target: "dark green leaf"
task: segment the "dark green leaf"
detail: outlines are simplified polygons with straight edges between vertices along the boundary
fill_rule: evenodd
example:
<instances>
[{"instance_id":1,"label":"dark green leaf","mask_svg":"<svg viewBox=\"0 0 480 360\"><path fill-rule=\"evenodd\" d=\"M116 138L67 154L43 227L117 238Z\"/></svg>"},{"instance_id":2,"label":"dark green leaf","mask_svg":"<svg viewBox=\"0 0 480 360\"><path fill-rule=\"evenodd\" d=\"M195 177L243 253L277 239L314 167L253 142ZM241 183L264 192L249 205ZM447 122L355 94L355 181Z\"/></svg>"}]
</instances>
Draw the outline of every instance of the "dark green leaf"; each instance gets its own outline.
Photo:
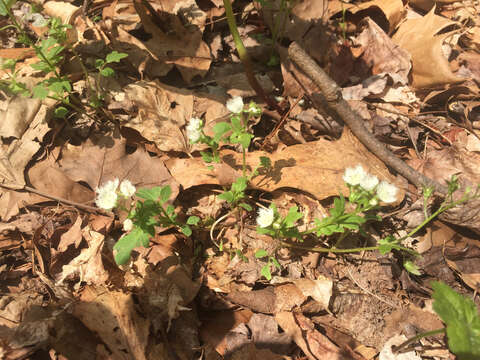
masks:
<instances>
[{"instance_id":1,"label":"dark green leaf","mask_svg":"<svg viewBox=\"0 0 480 360\"><path fill-rule=\"evenodd\" d=\"M165 203L170 198L172 191L171 192L171 188L168 184L167 186L162 187L160 191L160 199L159 199L161 203Z\"/></svg>"},{"instance_id":2,"label":"dark green leaf","mask_svg":"<svg viewBox=\"0 0 480 360\"><path fill-rule=\"evenodd\" d=\"M464 297L453 290L447 285L441 282L435 282L431 284L434 291L433 296L434 302L432 307L446 325L446 329L448 340L448 346L452 353L456 355L459 360L471 360L480 359L480 316L473 301Z\"/></svg>"},{"instance_id":3,"label":"dark green leaf","mask_svg":"<svg viewBox=\"0 0 480 360\"><path fill-rule=\"evenodd\" d=\"M95 62L95 66L98 70L99 69L105 64L105 61L102 59L96 59Z\"/></svg>"},{"instance_id":4,"label":"dark green leaf","mask_svg":"<svg viewBox=\"0 0 480 360\"><path fill-rule=\"evenodd\" d=\"M260 159L260 163L262 167L267 168L271 168L271 160L267 157L261 156Z\"/></svg>"},{"instance_id":5,"label":"dark green leaf","mask_svg":"<svg viewBox=\"0 0 480 360\"><path fill-rule=\"evenodd\" d=\"M257 226L256 228L256 232L262 235L268 235L273 236L275 235L275 231L271 229L266 228L262 228Z\"/></svg>"},{"instance_id":6,"label":"dark green leaf","mask_svg":"<svg viewBox=\"0 0 480 360\"><path fill-rule=\"evenodd\" d=\"M1 64L2 64L1 68L4 69L8 69L14 72L15 70L16 63L17 61L13 59L0 59L2 60ZM0 5L1 3L1 1L3 0L0 0Z\"/></svg>"},{"instance_id":7,"label":"dark green leaf","mask_svg":"<svg viewBox=\"0 0 480 360\"><path fill-rule=\"evenodd\" d=\"M379 243L379 252L383 255L387 254L387 253L391 252L395 245L399 244L398 243L397 239L390 235L385 238L380 240L379 239L378 245Z\"/></svg>"}]
</instances>

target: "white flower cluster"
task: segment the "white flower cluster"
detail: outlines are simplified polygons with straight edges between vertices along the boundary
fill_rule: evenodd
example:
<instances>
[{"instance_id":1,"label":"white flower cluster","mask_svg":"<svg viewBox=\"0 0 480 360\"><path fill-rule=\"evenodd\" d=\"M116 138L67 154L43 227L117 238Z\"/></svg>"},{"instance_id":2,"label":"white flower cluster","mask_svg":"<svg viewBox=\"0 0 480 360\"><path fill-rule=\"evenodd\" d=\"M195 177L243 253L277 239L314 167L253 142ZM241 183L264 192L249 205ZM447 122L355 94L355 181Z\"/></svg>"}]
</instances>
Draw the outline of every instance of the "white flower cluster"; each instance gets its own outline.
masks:
<instances>
[{"instance_id":1,"label":"white flower cluster","mask_svg":"<svg viewBox=\"0 0 480 360\"><path fill-rule=\"evenodd\" d=\"M238 96L235 96L227 101L226 106L229 111L233 113L238 114L242 112L243 110L244 105L242 97Z\"/></svg>"},{"instance_id":2,"label":"white flower cluster","mask_svg":"<svg viewBox=\"0 0 480 360\"><path fill-rule=\"evenodd\" d=\"M192 144L193 144L199 141L202 135L202 131L203 123L201 119L197 118L191 118L188 125L187 124L186 131L187 137Z\"/></svg>"},{"instance_id":3,"label":"white flower cluster","mask_svg":"<svg viewBox=\"0 0 480 360\"><path fill-rule=\"evenodd\" d=\"M385 181L380 182L376 176L369 174L365 171L361 165L357 165L356 167L350 168L346 168L343 176L343 180L348 184L352 186L358 185L367 191L372 191L376 188L376 194L379 200L386 203L392 203L396 201L398 189L396 186Z\"/></svg>"},{"instance_id":4,"label":"white flower cluster","mask_svg":"<svg viewBox=\"0 0 480 360\"><path fill-rule=\"evenodd\" d=\"M114 178L116 179L108 181L98 188L96 190L97 196L95 202L97 205L99 207L106 210L110 210L115 207L119 195L128 198L134 195L136 191L135 186L128 180L124 180L119 185L119 178Z\"/></svg>"},{"instance_id":5,"label":"white flower cluster","mask_svg":"<svg viewBox=\"0 0 480 360\"><path fill-rule=\"evenodd\" d=\"M256 220L257 223L259 227L264 228L268 227L269 226L273 223L275 217L274 210L270 208L260 208L258 211L258 216Z\"/></svg>"}]
</instances>

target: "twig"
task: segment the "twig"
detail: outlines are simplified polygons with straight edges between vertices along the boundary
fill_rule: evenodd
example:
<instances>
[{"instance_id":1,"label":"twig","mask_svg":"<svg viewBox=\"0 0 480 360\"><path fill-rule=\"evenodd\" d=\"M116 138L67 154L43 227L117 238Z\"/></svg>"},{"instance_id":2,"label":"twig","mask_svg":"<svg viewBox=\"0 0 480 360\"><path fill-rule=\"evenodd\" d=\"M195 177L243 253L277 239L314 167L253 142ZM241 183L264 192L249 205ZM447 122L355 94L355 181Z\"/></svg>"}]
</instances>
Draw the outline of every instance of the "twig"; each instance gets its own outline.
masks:
<instances>
[{"instance_id":1,"label":"twig","mask_svg":"<svg viewBox=\"0 0 480 360\"><path fill-rule=\"evenodd\" d=\"M87 211L96 212L105 215L111 215L111 214L101 209L65 199L51 195L28 186L17 184L9 183L11 184L0 183L0 187L11 190L16 191L25 191L36 194L43 197L62 203L73 206L77 208L82 209Z\"/></svg>"},{"instance_id":2,"label":"twig","mask_svg":"<svg viewBox=\"0 0 480 360\"><path fill-rule=\"evenodd\" d=\"M288 49L289 56L292 60L320 89L328 105L347 125L358 139L375 155L385 163L407 179L419 188L426 186L433 186L438 193L447 194L448 191L446 187L420 173L409 166L405 162L398 158L371 134L366 128L360 119L359 115L355 113L347 102L343 99L340 88L296 42L293 42Z\"/></svg>"}]
</instances>

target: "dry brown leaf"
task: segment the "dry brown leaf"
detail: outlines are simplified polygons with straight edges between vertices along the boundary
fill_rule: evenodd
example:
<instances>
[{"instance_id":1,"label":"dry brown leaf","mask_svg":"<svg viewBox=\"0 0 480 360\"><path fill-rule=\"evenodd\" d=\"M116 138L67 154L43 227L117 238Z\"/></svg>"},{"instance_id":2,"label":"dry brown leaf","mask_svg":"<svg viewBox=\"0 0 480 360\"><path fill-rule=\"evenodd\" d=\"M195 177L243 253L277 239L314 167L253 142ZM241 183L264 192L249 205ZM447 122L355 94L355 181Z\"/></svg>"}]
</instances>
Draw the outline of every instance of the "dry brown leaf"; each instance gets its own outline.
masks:
<instances>
[{"instance_id":1,"label":"dry brown leaf","mask_svg":"<svg viewBox=\"0 0 480 360\"><path fill-rule=\"evenodd\" d=\"M60 168L56 171L60 171L67 177L75 181L85 181L93 190L106 181L115 178L130 180L135 186L147 187L170 185L174 196L178 193L178 184L171 177L161 159L150 157L146 150L139 148L134 152L130 154L127 152L125 139L114 136L98 136L92 135L85 143L79 146L67 145L62 154L62 158L59 162Z\"/></svg>"},{"instance_id":2,"label":"dry brown leaf","mask_svg":"<svg viewBox=\"0 0 480 360\"><path fill-rule=\"evenodd\" d=\"M449 64L442 51L443 42L452 35L452 32L437 35L439 31L456 23L435 14L435 7L431 11L421 18L413 19L409 19L402 23L392 39L398 45L409 52L412 58L413 68L412 72L413 82L413 86L417 88L422 88L458 82L464 80L456 76L452 71Z\"/></svg>"},{"instance_id":3,"label":"dry brown leaf","mask_svg":"<svg viewBox=\"0 0 480 360\"><path fill-rule=\"evenodd\" d=\"M114 359L120 359L129 360L133 359L140 360L146 360L148 340L150 329L150 320L137 313L132 294L126 294L119 291L111 291L105 288L99 288L87 286L82 293L79 301L74 303L72 312L86 327L97 334L108 347L111 352Z\"/></svg>"},{"instance_id":4,"label":"dry brown leaf","mask_svg":"<svg viewBox=\"0 0 480 360\"><path fill-rule=\"evenodd\" d=\"M346 360L351 358L342 355L341 350L327 338L314 328L313 323L302 315L289 312L282 312L275 315L276 320L285 333L291 336L295 342L302 350L309 359L314 360L320 359L329 360Z\"/></svg>"},{"instance_id":5,"label":"dry brown leaf","mask_svg":"<svg viewBox=\"0 0 480 360\"><path fill-rule=\"evenodd\" d=\"M328 8L330 14L334 15L340 12L344 9L354 14L356 14L365 10L373 10L375 7L381 10L385 16L389 26L386 30L390 33L394 30L403 17L404 11L404 6L402 0L378 0L370 1L359 3L345 3L339 0L337 1L329 1Z\"/></svg>"},{"instance_id":6,"label":"dry brown leaf","mask_svg":"<svg viewBox=\"0 0 480 360\"><path fill-rule=\"evenodd\" d=\"M75 222L68 231L61 235L59 245L58 243L57 249L60 253L66 251L69 246L74 245L77 249L82 239L82 231L81 227L82 223L82 219L81 216L77 216Z\"/></svg>"},{"instance_id":7,"label":"dry brown leaf","mask_svg":"<svg viewBox=\"0 0 480 360\"><path fill-rule=\"evenodd\" d=\"M408 76L411 69L411 59L409 53L394 43L376 23L368 17L365 21L367 25L365 29L356 37L356 42L361 45L363 52L361 57L371 69L373 75L386 73L397 83L405 86L408 82Z\"/></svg>"},{"instance_id":8,"label":"dry brown leaf","mask_svg":"<svg viewBox=\"0 0 480 360\"><path fill-rule=\"evenodd\" d=\"M102 257L102 250L104 242L104 235L94 231L92 231L88 226L82 229L82 234L88 245L88 248L82 249L80 255L73 259L70 263L63 266L61 274L58 275L56 283L61 284L66 279L78 275L78 282L85 282L88 284L104 285L109 278L109 275L104 268Z\"/></svg>"},{"instance_id":9,"label":"dry brown leaf","mask_svg":"<svg viewBox=\"0 0 480 360\"><path fill-rule=\"evenodd\" d=\"M161 151L187 151L190 147L182 130L192 116L204 118L205 131L208 133L213 121L229 113L225 106L226 98L211 95L197 96L191 91L170 86L156 82L138 82L125 87L125 103L130 104L128 107L132 109L130 113L131 119L121 124L136 130L145 138L155 143ZM204 146L197 146L193 149L204 149ZM133 109L139 109L136 115Z\"/></svg>"},{"instance_id":10,"label":"dry brown leaf","mask_svg":"<svg viewBox=\"0 0 480 360\"><path fill-rule=\"evenodd\" d=\"M458 0L410 0L409 3L411 6L422 10L427 11L431 10L436 4L440 5L443 4L447 4L451 3L458 2Z\"/></svg>"},{"instance_id":11,"label":"dry brown leaf","mask_svg":"<svg viewBox=\"0 0 480 360\"><path fill-rule=\"evenodd\" d=\"M391 183L398 183L388 171L384 164L369 152L347 129L339 140L334 142L322 140L291 146L273 154L257 151L247 154L247 165L253 169L259 165L261 156L269 157L273 168L252 179L251 185L264 191L272 191L284 187L296 188L311 194L318 199L322 199L342 193L347 194L348 190L343 181L342 177L346 167L350 167L360 164L370 173ZM185 189L202 184L231 184L241 173L241 154L228 150L220 152L225 164L221 164L220 171L210 171L201 159L171 159L165 163L172 175ZM233 170L229 179L225 178L220 181L220 177L226 166ZM400 188L397 201L402 201L405 192Z\"/></svg>"},{"instance_id":12,"label":"dry brown leaf","mask_svg":"<svg viewBox=\"0 0 480 360\"><path fill-rule=\"evenodd\" d=\"M134 5L146 32L151 34L152 38L143 42L148 49L161 61L174 64L180 72L184 80L189 83L196 75L204 76L210 67L211 61L211 56L209 47L202 39L202 35L201 28L191 22L189 27L184 27L177 14L162 13L164 24L164 29L159 27L159 24L153 20L160 15L157 13L155 17L153 14L148 14L148 10L141 1L135 0ZM197 7L198 11L202 11Z\"/></svg>"}]
</instances>

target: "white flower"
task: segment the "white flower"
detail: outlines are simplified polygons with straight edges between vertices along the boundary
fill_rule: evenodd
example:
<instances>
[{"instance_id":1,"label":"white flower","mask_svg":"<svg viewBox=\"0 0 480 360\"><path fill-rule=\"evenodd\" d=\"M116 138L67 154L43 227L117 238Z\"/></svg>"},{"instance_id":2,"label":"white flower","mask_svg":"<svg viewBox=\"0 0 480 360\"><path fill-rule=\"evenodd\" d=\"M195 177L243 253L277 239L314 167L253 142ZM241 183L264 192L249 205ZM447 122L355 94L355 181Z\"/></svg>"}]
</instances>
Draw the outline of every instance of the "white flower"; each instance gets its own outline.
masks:
<instances>
[{"instance_id":1,"label":"white flower","mask_svg":"<svg viewBox=\"0 0 480 360\"><path fill-rule=\"evenodd\" d=\"M343 180L348 184L353 186L356 185L360 184L363 180L368 174L365 171L361 165L358 165L354 168L349 167L345 169L345 172L343 176Z\"/></svg>"},{"instance_id":2,"label":"white flower","mask_svg":"<svg viewBox=\"0 0 480 360\"><path fill-rule=\"evenodd\" d=\"M123 223L123 230L127 232L131 230L132 230L133 226L133 223L131 219L126 219Z\"/></svg>"},{"instance_id":3,"label":"white flower","mask_svg":"<svg viewBox=\"0 0 480 360\"><path fill-rule=\"evenodd\" d=\"M227 101L226 106L229 111L236 114L241 113L243 109L244 104L242 98L239 96L235 96Z\"/></svg>"},{"instance_id":4,"label":"white flower","mask_svg":"<svg viewBox=\"0 0 480 360\"><path fill-rule=\"evenodd\" d=\"M256 220L257 224L262 228L265 228L269 226L273 223L275 215L273 209L267 208L260 208L258 211L258 216Z\"/></svg>"},{"instance_id":5,"label":"white flower","mask_svg":"<svg viewBox=\"0 0 480 360\"><path fill-rule=\"evenodd\" d=\"M108 210L112 209L116 205L117 197L118 197L116 192L118 187L119 182L118 178L107 182L102 186L96 189L97 196L96 201L97 206L103 209Z\"/></svg>"},{"instance_id":6,"label":"white flower","mask_svg":"<svg viewBox=\"0 0 480 360\"><path fill-rule=\"evenodd\" d=\"M377 177L373 175L367 174L366 175L362 180L361 179L360 185L362 188L368 191L371 191L378 185L379 181Z\"/></svg>"},{"instance_id":7,"label":"white flower","mask_svg":"<svg viewBox=\"0 0 480 360\"><path fill-rule=\"evenodd\" d=\"M376 188L378 198L382 201L386 203L391 203L396 201L396 197L398 190L396 186L385 181L383 181L378 184L377 189Z\"/></svg>"},{"instance_id":8,"label":"white flower","mask_svg":"<svg viewBox=\"0 0 480 360\"><path fill-rule=\"evenodd\" d=\"M136 191L136 189L134 185L128 180L123 180L121 184L120 185L120 192L124 197L128 198L134 195Z\"/></svg>"},{"instance_id":9,"label":"white flower","mask_svg":"<svg viewBox=\"0 0 480 360\"><path fill-rule=\"evenodd\" d=\"M202 134L202 129L203 123L201 119L197 118L191 118L187 127L186 128L187 137L192 144L197 142L200 138Z\"/></svg>"}]
</instances>

